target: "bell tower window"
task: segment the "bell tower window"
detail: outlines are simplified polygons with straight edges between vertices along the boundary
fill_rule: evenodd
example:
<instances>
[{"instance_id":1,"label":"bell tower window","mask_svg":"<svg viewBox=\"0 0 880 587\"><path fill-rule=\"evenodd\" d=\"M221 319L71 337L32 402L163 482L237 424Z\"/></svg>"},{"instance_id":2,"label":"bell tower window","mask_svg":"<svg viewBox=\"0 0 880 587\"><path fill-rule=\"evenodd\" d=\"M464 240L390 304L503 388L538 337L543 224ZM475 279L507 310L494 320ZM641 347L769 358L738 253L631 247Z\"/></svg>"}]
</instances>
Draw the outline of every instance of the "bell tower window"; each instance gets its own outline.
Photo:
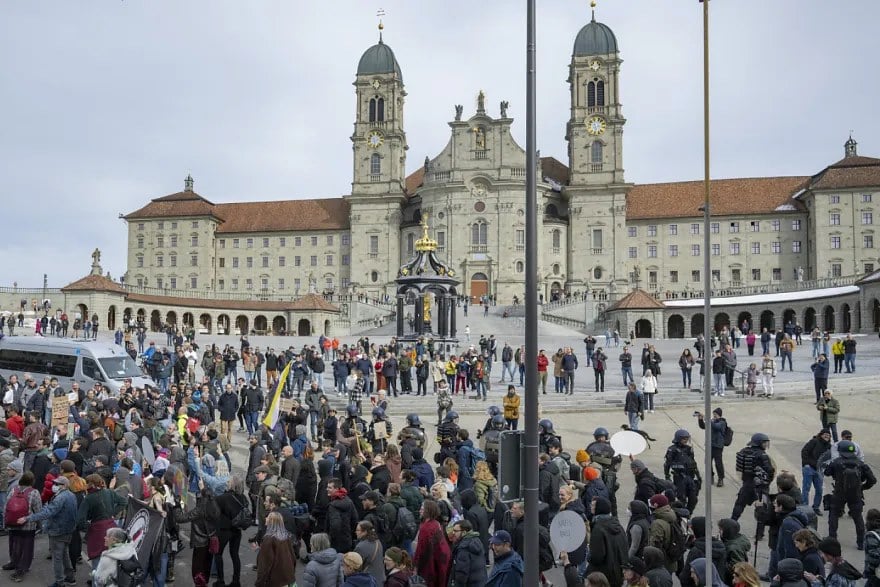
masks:
<instances>
[{"instance_id":1,"label":"bell tower window","mask_svg":"<svg viewBox=\"0 0 880 587\"><path fill-rule=\"evenodd\" d=\"M377 153L371 154L370 165L370 174L374 176L379 176L381 173L381 156Z\"/></svg>"},{"instance_id":2,"label":"bell tower window","mask_svg":"<svg viewBox=\"0 0 880 587\"><path fill-rule=\"evenodd\" d=\"M602 164L603 160L603 144L599 141L594 141L591 146L591 164Z\"/></svg>"},{"instance_id":3,"label":"bell tower window","mask_svg":"<svg viewBox=\"0 0 880 587\"><path fill-rule=\"evenodd\" d=\"M372 98L369 102L369 122L376 122L376 99Z\"/></svg>"},{"instance_id":4,"label":"bell tower window","mask_svg":"<svg viewBox=\"0 0 880 587\"><path fill-rule=\"evenodd\" d=\"M385 106L384 102L384 98L378 97L370 98L369 105L369 110L368 114L369 122L382 122L385 120L384 115Z\"/></svg>"},{"instance_id":5,"label":"bell tower window","mask_svg":"<svg viewBox=\"0 0 880 587\"><path fill-rule=\"evenodd\" d=\"M598 106L605 106L605 85L603 80L596 78L587 83L587 106L590 108L594 108Z\"/></svg>"}]
</instances>

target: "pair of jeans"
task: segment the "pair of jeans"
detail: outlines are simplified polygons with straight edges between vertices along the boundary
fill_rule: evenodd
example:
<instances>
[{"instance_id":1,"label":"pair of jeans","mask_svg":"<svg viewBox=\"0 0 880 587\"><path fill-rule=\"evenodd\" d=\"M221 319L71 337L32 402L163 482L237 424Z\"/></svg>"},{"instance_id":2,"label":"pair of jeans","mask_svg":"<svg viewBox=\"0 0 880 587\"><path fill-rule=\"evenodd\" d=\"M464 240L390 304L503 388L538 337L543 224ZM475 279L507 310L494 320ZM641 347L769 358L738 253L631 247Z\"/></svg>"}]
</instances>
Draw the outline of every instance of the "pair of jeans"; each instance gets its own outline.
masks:
<instances>
[{"instance_id":1,"label":"pair of jeans","mask_svg":"<svg viewBox=\"0 0 880 587\"><path fill-rule=\"evenodd\" d=\"M724 374L722 373L713 373L713 394L723 395L725 387Z\"/></svg>"},{"instance_id":2,"label":"pair of jeans","mask_svg":"<svg viewBox=\"0 0 880 587\"><path fill-rule=\"evenodd\" d=\"M683 383L683 388L690 388L692 384L692 368L681 368L682 377Z\"/></svg>"},{"instance_id":3,"label":"pair of jeans","mask_svg":"<svg viewBox=\"0 0 880 587\"><path fill-rule=\"evenodd\" d=\"M219 541L220 550L218 554L214 556L214 562L217 573L217 582L220 584L231 584L225 580L223 555L228 544L233 567L232 579L231 583L240 584L241 566L241 562L239 554L240 546L242 535L242 531L237 529L219 529L217 533Z\"/></svg>"},{"instance_id":4,"label":"pair of jeans","mask_svg":"<svg viewBox=\"0 0 880 587\"><path fill-rule=\"evenodd\" d=\"M318 439L318 426L319 412L311 410L309 412L310 427L312 439Z\"/></svg>"},{"instance_id":5,"label":"pair of jeans","mask_svg":"<svg viewBox=\"0 0 880 587\"><path fill-rule=\"evenodd\" d=\"M71 538L71 534L62 534L64 535L49 536L49 541L50 551L53 563L53 570L55 582L59 584L63 583L66 577L74 577L74 569L70 560L68 548Z\"/></svg>"},{"instance_id":6,"label":"pair of jeans","mask_svg":"<svg viewBox=\"0 0 880 587\"><path fill-rule=\"evenodd\" d=\"M711 458L714 465L715 473L722 481L725 477L725 471L723 461L723 447L716 447L712 446L711 449Z\"/></svg>"},{"instance_id":7,"label":"pair of jeans","mask_svg":"<svg viewBox=\"0 0 880 587\"><path fill-rule=\"evenodd\" d=\"M845 353L844 358L844 362L847 374L855 371L855 357L856 357L855 353Z\"/></svg>"},{"instance_id":8,"label":"pair of jeans","mask_svg":"<svg viewBox=\"0 0 880 587\"><path fill-rule=\"evenodd\" d=\"M518 428L518 419L506 419L507 425L508 425L508 429L511 430L516 431Z\"/></svg>"},{"instance_id":9,"label":"pair of jeans","mask_svg":"<svg viewBox=\"0 0 880 587\"><path fill-rule=\"evenodd\" d=\"M158 569L154 571L152 565L148 569L148 575L152 580L152 585L155 587L165 587L169 558L169 554L166 552L161 554L159 562Z\"/></svg>"},{"instance_id":10,"label":"pair of jeans","mask_svg":"<svg viewBox=\"0 0 880 587\"><path fill-rule=\"evenodd\" d=\"M623 386L626 387L628 386L628 383L634 383L634 378L632 368L631 366L623 366L621 370L623 382Z\"/></svg>"},{"instance_id":11,"label":"pair of jeans","mask_svg":"<svg viewBox=\"0 0 880 587\"><path fill-rule=\"evenodd\" d=\"M809 465L802 465L802 504L810 504L809 495L811 487L815 490L812 502L812 509L817 510L822 506L823 488L823 475L816 469Z\"/></svg>"},{"instance_id":12,"label":"pair of jeans","mask_svg":"<svg viewBox=\"0 0 880 587\"><path fill-rule=\"evenodd\" d=\"M640 420L638 412L630 411L627 414L630 429L634 431L639 431L639 424Z\"/></svg>"},{"instance_id":13,"label":"pair of jeans","mask_svg":"<svg viewBox=\"0 0 880 587\"><path fill-rule=\"evenodd\" d=\"M574 390L574 371L565 371L563 379L564 379L564 386L565 390L572 394ZM604 371L603 373L603 388L604 386Z\"/></svg>"},{"instance_id":14,"label":"pair of jeans","mask_svg":"<svg viewBox=\"0 0 880 587\"><path fill-rule=\"evenodd\" d=\"M781 370L784 370L785 364L787 359L790 370L793 370L792 361L792 351L782 350L781 355L782 359Z\"/></svg>"},{"instance_id":15,"label":"pair of jeans","mask_svg":"<svg viewBox=\"0 0 880 587\"><path fill-rule=\"evenodd\" d=\"M525 366L522 362L518 365L519 381L519 385L522 386L524 385L525 373Z\"/></svg>"},{"instance_id":16,"label":"pair of jeans","mask_svg":"<svg viewBox=\"0 0 880 587\"><path fill-rule=\"evenodd\" d=\"M595 392L604 392L605 374L604 370L594 369L595 385ZM572 393L573 391L573 383L572 385ZM572 375L573 378L573 372Z\"/></svg>"},{"instance_id":17,"label":"pair of jeans","mask_svg":"<svg viewBox=\"0 0 880 587\"><path fill-rule=\"evenodd\" d=\"M15 570L20 573L24 573L29 571L34 557L35 530L21 530L14 528L10 528L9 533L9 541L8 545L10 561L16 565Z\"/></svg>"},{"instance_id":18,"label":"pair of jeans","mask_svg":"<svg viewBox=\"0 0 880 587\"><path fill-rule=\"evenodd\" d=\"M259 412L255 411L245 411L245 421L247 429L249 434L253 434L259 429L259 425L258 420Z\"/></svg>"},{"instance_id":19,"label":"pair of jeans","mask_svg":"<svg viewBox=\"0 0 880 587\"><path fill-rule=\"evenodd\" d=\"M560 393L564 392L564 378L560 376L555 376L555 391L556 393Z\"/></svg>"},{"instance_id":20,"label":"pair of jeans","mask_svg":"<svg viewBox=\"0 0 880 587\"><path fill-rule=\"evenodd\" d=\"M504 382L505 380L505 376L509 375L510 382L514 382L515 368L515 364L510 361L502 362L502 368L501 381Z\"/></svg>"},{"instance_id":21,"label":"pair of jeans","mask_svg":"<svg viewBox=\"0 0 880 587\"><path fill-rule=\"evenodd\" d=\"M481 397L486 398L486 387L485 382L481 379L476 379L476 397Z\"/></svg>"}]
</instances>

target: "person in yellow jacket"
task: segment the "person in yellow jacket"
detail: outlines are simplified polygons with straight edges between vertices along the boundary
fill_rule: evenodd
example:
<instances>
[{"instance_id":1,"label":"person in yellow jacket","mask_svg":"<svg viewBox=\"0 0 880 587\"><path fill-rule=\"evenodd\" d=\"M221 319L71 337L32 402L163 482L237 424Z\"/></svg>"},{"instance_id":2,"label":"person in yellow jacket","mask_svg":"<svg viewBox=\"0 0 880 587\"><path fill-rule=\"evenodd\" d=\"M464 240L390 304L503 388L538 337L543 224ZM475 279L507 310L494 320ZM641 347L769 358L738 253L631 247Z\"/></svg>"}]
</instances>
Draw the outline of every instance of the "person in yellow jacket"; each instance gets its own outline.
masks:
<instances>
[{"instance_id":1,"label":"person in yellow jacket","mask_svg":"<svg viewBox=\"0 0 880 587\"><path fill-rule=\"evenodd\" d=\"M507 394L504 396L503 401L504 417L510 430L517 430L518 426L520 402L521 400L520 396L516 393L515 385L512 384L508 386Z\"/></svg>"},{"instance_id":2,"label":"person in yellow jacket","mask_svg":"<svg viewBox=\"0 0 880 587\"><path fill-rule=\"evenodd\" d=\"M845 354L843 339L837 338L832 345L832 350L834 369L835 374L843 371Z\"/></svg>"}]
</instances>

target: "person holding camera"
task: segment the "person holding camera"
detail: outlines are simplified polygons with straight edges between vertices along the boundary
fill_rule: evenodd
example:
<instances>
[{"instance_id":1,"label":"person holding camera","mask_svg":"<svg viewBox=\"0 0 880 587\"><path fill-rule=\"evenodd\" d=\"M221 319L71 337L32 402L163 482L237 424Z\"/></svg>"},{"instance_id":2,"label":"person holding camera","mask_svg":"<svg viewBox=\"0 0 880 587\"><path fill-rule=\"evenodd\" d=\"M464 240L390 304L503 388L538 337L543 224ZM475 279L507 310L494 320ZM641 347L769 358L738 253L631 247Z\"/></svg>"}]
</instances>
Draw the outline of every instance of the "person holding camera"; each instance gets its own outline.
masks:
<instances>
[{"instance_id":1,"label":"person holding camera","mask_svg":"<svg viewBox=\"0 0 880 587\"><path fill-rule=\"evenodd\" d=\"M710 424L711 428L711 457L714 464L715 472L717 478L716 487L723 487L725 473L723 461L723 453L726 432L728 427L726 419L723 416L723 412L722 408L718 407L713 410ZM704 415L698 411L693 414L698 418L698 424L701 429L705 430L706 426Z\"/></svg>"},{"instance_id":2,"label":"person holding camera","mask_svg":"<svg viewBox=\"0 0 880 587\"><path fill-rule=\"evenodd\" d=\"M823 392L823 397L817 404L817 409L820 413L822 428L830 430L834 442L838 442L837 424L840 408L840 404L838 400L834 398L831 390L825 389Z\"/></svg>"}]
</instances>

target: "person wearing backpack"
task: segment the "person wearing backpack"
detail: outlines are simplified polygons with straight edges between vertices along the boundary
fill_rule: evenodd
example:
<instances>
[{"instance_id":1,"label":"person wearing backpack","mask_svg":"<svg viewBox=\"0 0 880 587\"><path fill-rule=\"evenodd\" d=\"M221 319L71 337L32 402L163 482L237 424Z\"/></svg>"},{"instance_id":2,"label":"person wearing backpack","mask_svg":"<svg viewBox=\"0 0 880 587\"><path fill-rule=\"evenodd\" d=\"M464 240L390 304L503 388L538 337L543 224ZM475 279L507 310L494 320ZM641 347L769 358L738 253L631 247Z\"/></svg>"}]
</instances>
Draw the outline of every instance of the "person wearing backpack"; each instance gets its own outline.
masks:
<instances>
[{"instance_id":1,"label":"person wearing backpack","mask_svg":"<svg viewBox=\"0 0 880 587\"><path fill-rule=\"evenodd\" d=\"M712 411L712 416L710 424L711 428L711 455L715 470L715 474L717 478L716 487L724 487L724 477L725 473L723 461L723 453L728 426L725 418L723 418L723 412L722 408L718 407ZM698 412L697 415L699 428L705 430L706 424L703 413Z\"/></svg>"},{"instance_id":2,"label":"person wearing backpack","mask_svg":"<svg viewBox=\"0 0 880 587\"><path fill-rule=\"evenodd\" d=\"M239 552L243 530L253 524L254 519L250 509L244 483L239 475L229 478L227 489L217 497L216 502L219 509L220 515L217 521L217 535L219 539L219 551L214 558L217 574L217 582L232 587L240 587L241 563ZM223 554L228 544L233 567L232 581L225 584Z\"/></svg>"},{"instance_id":3,"label":"person wearing backpack","mask_svg":"<svg viewBox=\"0 0 880 587\"><path fill-rule=\"evenodd\" d=\"M2 474L12 473L16 476L10 482L4 514L4 520L9 533L9 547L10 561L3 566L2 570L13 570L12 581L21 582L30 569L34 553L34 545L37 526L36 522L30 522L23 524L18 524L18 519L24 516L29 516L40 512L43 507L39 492L33 487L34 477L32 472L21 473L21 461L17 460L9 464Z\"/></svg>"},{"instance_id":4,"label":"person wearing backpack","mask_svg":"<svg viewBox=\"0 0 880 587\"><path fill-rule=\"evenodd\" d=\"M460 495L463 516L471 525L474 531L478 533L483 545L487 563L488 563L489 539L490 514L486 508L479 504L476 493L471 489L465 489Z\"/></svg>"},{"instance_id":5,"label":"person wearing backpack","mask_svg":"<svg viewBox=\"0 0 880 587\"><path fill-rule=\"evenodd\" d=\"M869 466L857 458L855 445L850 441L840 441L837 445L840 456L826 467L824 474L833 478L833 490L829 497L827 505L829 511L829 534L830 538L836 538L839 519L844 514L844 508L848 509L855 525L858 550L864 550L865 523L863 516L864 499L863 492L875 485L877 481L873 472Z\"/></svg>"},{"instance_id":6,"label":"person wearing backpack","mask_svg":"<svg viewBox=\"0 0 880 587\"><path fill-rule=\"evenodd\" d=\"M653 513L653 518L649 530L649 545L658 549L664 553L666 569L671 573L676 573L679 562L685 551L684 535L675 512L669 504L668 498L662 494L658 494L649 499L649 505Z\"/></svg>"},{"instance_id":7,"label":"person wearing backpack","mask_svg":"<svg viewBox=\"0 0 880 587\"><path fill-rule=\"evenodd\" d=\"M16 522L20 525L47 520L46 531L49 537L50 552L52 556L55 584L59 587L65 583L75 582L75 569L70 560L68 548L72 533L76 531L77 519L77 500L73 493L69 491L69 482L67 478L62 476L55 479L52 486L53 497L41 511L20 517Z\"/></svg>"},{"instance_id":8,"label":"person wearing backpack","mask_svg":"<svg viewBox=\"0 0 880 587\"><path fill-rule=\"evenodd\" d=\"M107 548L102 554L97 566L92 574L92 587L106 587L126 585L140 585L143 579L143 572L137 559L137 551L134 543L130 541L127 532L120 528L113 527L106 530L105 544Z\"/></svg>"},{"instance_id":9,"label":"person wearing backpack","mask_svg":"<svg viewBox=\"0 0 880 587\"><path fill-rule=\"evenodd\" d=\"M736 470L742 474L742 485L738 493L731 516L733 520L738 520L747 505L752 504L768 493L769 485L775 474L775 469L767 452L770 442L769 436L762 433L754 433L751 438L749 444L736 454Z\"/></svg>"}]
</instances>

